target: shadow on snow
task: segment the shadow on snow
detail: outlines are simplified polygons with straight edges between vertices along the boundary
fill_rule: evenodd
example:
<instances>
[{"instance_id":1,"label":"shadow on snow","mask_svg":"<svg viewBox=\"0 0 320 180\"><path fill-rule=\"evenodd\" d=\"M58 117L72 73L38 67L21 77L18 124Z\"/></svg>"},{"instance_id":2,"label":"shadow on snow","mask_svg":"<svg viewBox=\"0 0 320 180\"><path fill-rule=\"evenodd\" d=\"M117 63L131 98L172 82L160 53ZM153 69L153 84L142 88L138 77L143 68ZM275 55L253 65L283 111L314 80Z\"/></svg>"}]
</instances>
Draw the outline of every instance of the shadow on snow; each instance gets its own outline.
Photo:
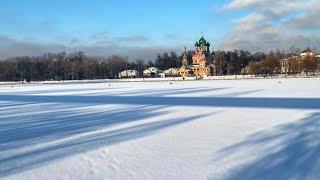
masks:
<instances>
[{"instance_id":1,"label":"shadow on snow","mask_svg":"<svg viewBox=\"0 0 320 180\"><path fill-rule=\"evenodd\" d=\"M138 104L134 106L122 102L120 107L116 105L110 106L106 106L107 103L97 102L98 99L105 101L105 96L56 96L52 99L53 96L7 95L0 95L1 102L0 113L0 177L34 168L58 159L95 149L103 146L144 137L158 132L163 129L171 127L211 115L211 114L198 113L193 116L166 119L158 121L151 120L164 114L173 113L165 109L167 105L160 105ZM134 125L122 127L118 125L145 120L150 119ZM106 128L118 127L119 128L106 130ZM123 101L121 97L119 102Z\"/></svg>"},{"instance_id":2,"label":"shadow on snow","mask_svg":"<svg viewBox=\"0 0 320 180\"><path fill-rule=\"evenodd\" d=\"M164 108L174 106L196 106L219 107L254 108L273 108L296 109L320 109L320 99L316 98L261 98L229 97L253 93L249 91L235 94L228 94L228 97L168 97L175 94L184 94L203 91L207 92L211 90L204 89L189 89L182 91L159 91L145 96L134 94L130 96L110 95L92 95L88 96L72 95L53 96L45 95L26 95L12 94L0 95L1 104L0 109L0 177L30 169L60 158L95 149L99 147L143 137L159 132L160 130L205 117L211 114L196 113L198 115L180 118L172 118L154 122L155 121L146 122L136 125L108 131L102 131L106 128L131 122L155 118L164 114L172 113ZM109 105L121 105L121 108L107 109L95 109L100 106ZM213 89L210 91L220 90L219 88ZM10 103L15 105L10 107Z\"/></svg>"},{"instance_id":3,"label":"shadow on snow","mask_svg":"<svg viewBox=\"0 0 320 180\"><path fill-rule=\"evenodd\" d=\"M236 144L226 148L217 153L214 161L221 163L226 160L227 161L238 162L243 160L247 161L229 169L230 174L223 179L248 179L246 180L265 179L271 180L278 179L320 179L320 127L320 113L312 113L311 115L296 122L279 126L270 130L263 131L252 135L242 142Z\"/></svg>"},{"instance_id":4,"label":"shadow on snow","mask_svg":"<svg viewBox=\"0 0 320 180\"><path fill-rule=\"evenodd\" d=\"M74 95L66 96L68 95L56 96L34 96L12 95L0 95L0 99L3 101L18 101L22 102L45 103L60 103L105 104L122 104L145 105L156 105L179 106L201 106L224 107L251 108L273 108L296 109L320 109L320 98L269 98L247 97L170 97L148 96L92 96L80 96Z\"/></svg>"}]
</instances>

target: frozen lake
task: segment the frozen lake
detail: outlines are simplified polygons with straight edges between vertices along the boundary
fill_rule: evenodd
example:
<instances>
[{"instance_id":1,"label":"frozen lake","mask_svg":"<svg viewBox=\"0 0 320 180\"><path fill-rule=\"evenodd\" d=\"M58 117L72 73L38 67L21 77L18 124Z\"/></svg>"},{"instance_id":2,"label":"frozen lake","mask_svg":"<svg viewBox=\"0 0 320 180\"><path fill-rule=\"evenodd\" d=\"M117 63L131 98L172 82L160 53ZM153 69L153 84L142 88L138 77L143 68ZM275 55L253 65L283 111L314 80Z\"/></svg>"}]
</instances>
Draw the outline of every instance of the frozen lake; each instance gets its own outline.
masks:
<instances>
[{"instance_id":1,"label":"frozen lake","mask_svg":"<svg viewBox=\"0 0 320 180\"><path fill-rule=\"evenodd\" d=\"M38 85L0 85L0 179L140 179L320 179L320 79L267 79L265 80L219 80L152 82L90 83Z\"/></svg>"}]
</instances>

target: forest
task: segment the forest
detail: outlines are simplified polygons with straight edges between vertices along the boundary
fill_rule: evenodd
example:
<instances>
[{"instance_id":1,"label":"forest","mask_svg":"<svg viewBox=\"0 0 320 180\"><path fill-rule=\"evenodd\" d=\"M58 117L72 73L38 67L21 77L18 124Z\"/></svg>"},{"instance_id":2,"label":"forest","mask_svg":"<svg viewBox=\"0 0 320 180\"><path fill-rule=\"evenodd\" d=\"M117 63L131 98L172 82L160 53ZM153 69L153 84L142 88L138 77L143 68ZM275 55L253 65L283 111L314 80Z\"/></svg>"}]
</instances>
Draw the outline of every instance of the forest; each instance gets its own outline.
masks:
<instances>
[{"instance_id":1,"label":"forest","mask_svg":"<svg viewBox=\"0 0 320 180\"><path fill-rule=\"evenodd\" d=\"M86 56L84 52L78 52L67 54L65 51L60 53L47 53L41 56L28 57L28 56L10 58L0 61L0 81L33 81L56 80L72 80L118 78L118 73L127 69L133 69L138 71L141 78L143 70L149 67L156 67L162 70L170 68L179 68L181 65L181 61L183 54L178 54L174 52L165 52L157 55L154 60L138 59L130 59L127 57L113 55L108 57L94 57ZM239 50L227 51L219 51L211 52L211 61L214 62L217 68L217 75L255 74L256 75L272 75L280 73L280 60L295 55L301 52L297 49L291 49L291 51L282 51L278 50L267 53L260 52L256 53L252 53L248 51ZM290 64L291 73L299 74L303 71L308 73L309 72L313 74L318 70L319 65L318 60L307 58L303 63L295 64ZM191 64L193 51L187 51L188 59ZM249 71L245 71L245 67L249 67Z\"/></svg>"}]
</instances>

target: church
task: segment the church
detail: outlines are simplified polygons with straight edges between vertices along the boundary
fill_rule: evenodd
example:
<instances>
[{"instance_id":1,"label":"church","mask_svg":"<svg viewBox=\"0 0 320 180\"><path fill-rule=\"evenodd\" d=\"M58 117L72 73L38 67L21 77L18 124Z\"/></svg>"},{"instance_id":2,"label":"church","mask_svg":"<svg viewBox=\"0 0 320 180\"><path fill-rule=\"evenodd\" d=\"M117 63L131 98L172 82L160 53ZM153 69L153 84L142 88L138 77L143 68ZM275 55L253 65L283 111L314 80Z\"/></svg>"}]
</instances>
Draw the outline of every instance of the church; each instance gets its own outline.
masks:
<instances>
[{"instance_id":1,"label":"church","mask_svg":"<svg viewBox=\"0 0 320 180\"><path fill-rule=\"evenodd\" d=\"M216 69L211 57L210 50L210 43L206 41L204 37L201 37L200 40L195 43L195 54L193 54L192 59L192 64L189 64L187 54L186 48L185 47L185 52L182 59L182 65L178 70L177 72L179 76L185 77L189 76L202 77L211 76L215 75Z\"/></svg>"}]
</instances>

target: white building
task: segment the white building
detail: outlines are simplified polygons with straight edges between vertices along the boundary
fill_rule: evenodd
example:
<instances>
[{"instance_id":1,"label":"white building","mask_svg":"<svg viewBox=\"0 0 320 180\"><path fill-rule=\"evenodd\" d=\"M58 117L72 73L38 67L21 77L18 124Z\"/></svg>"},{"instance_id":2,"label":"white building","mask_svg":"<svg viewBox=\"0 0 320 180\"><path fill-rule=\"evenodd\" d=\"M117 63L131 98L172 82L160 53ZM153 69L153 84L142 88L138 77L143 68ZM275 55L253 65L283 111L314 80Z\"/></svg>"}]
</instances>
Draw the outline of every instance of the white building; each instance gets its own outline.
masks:
<instances>
[{"instance_id":1,"label":"white building","mask_svg":"<svg viewBox=\"0 0 320 180\"><path fill-rule=\"evenodd\" d=\"M138 72L135 70L125 70L119 73L119 78L133 78L138 77Z\"/></svg>"},{"instance_id":2,"label":"white building","mask_svg":"<svg viewBox=\"0 0 320 180\"><path fill-rule=\"evenodd\" d=\"M310 57L315 57L316 56L316 52L312 50L308 47L308 48L300 53L300 56L303 57L309 56Z\"/></svg>"},{"instance_id":3,"label":"white building","mask_svg":"<svg viewBox=\"0 0 320 180\"><path fill-rule=\"evenodd\" d=\"M316 51L314 51L308 47L308 48L300 53L300 56L293 56L289 58L280 60L281 72L282 73L289 73L290 71L290 62L293 63L294 61L299 64L301 64L303 60L307 57L318 58L320 58L320 54L319 56ZM303 74L303 71L302 72Z\"/></svg>"},{"instance_id":4,"label":"white building","mask_svg":"<svg viewBox=\"0 0 320 180\"><path fill-rule=\"evenodd\" d=\"M179 75L178 74L177 69L175 68L170 68L168 69L163 72L166 77L171 77Z\"/></svg>"},{"instance_id":5,"label":"white building","mask_svg":"<svg viewBox=\"0 0 320 180\"><path fill-rule=\"evenodd\" d=\"M280 72L281 73L288 73L289 71L289 63L290 59L286 58L287 59L281 59L280 62L280 69L281 67Z\"/></svg>"},{"instance_id":6,"label":"white building","mask_svg":"<svg viewBox=\"0 0 320 180\"><path fill-rule=\"evenodd\" d=\"M160 73L162 73L162 71L155 67L149 67L149 68L143 71L143 76L150 77L151 76L155 76L153 77L159 76Z\"/></svg>"}]
</instances>

